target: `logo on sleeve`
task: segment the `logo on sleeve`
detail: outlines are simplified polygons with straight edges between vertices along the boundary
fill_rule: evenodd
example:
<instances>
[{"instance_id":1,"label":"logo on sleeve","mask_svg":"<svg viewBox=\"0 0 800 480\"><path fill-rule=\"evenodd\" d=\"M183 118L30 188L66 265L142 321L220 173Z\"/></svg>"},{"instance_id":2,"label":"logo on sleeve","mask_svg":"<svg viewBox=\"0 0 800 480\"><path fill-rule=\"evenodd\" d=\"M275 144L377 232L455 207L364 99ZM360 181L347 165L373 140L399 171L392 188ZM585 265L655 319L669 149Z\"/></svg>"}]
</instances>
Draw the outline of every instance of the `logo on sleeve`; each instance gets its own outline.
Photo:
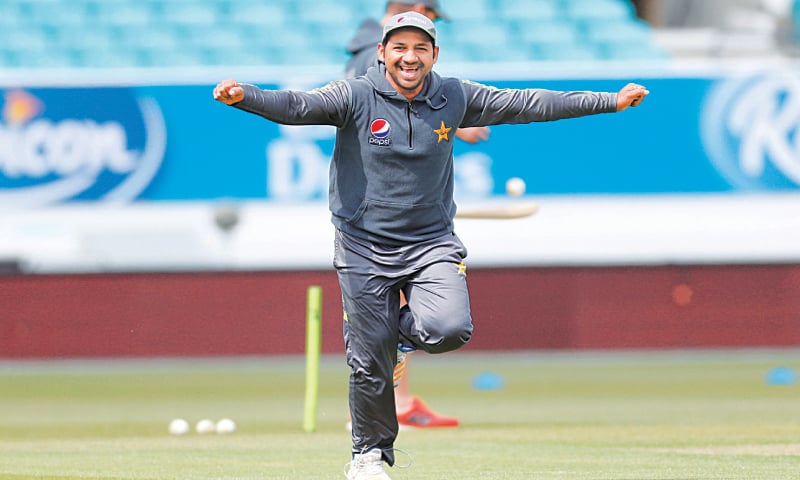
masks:
<instances>
[{"instance_id":1,"label":"logo on sleeve","mask_svg":"<svg viewBox=\"0 0 800 480\"><path fill-rule=\"evenodd\" d=\"M391 132L391 125L386 119L375 119L370 125L370 132L369 145L389 146L393 143L389 136Z\"/></svg>"}]
</instances>

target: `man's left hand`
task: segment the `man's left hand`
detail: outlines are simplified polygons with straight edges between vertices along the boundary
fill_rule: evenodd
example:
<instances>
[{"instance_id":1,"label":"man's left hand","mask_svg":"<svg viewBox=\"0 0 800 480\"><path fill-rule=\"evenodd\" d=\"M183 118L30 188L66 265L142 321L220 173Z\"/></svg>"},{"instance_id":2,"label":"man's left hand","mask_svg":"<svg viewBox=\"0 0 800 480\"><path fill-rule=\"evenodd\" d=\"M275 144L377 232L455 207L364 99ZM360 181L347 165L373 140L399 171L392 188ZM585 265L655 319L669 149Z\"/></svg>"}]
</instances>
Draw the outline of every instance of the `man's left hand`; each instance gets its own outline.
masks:
<instances>
[{"instance_id":1,"label":"man's left hand","mask_svg":"<svg viewBox=\"0 0 800 480\"><path fill-rule=\"evenodd\" d=\"M617 112L622 111L630 107L635 107L640 105L644 99L650 92L644 86L632 83L629 83L618 92L617 97Z\"/></svg>"}]
</instances>

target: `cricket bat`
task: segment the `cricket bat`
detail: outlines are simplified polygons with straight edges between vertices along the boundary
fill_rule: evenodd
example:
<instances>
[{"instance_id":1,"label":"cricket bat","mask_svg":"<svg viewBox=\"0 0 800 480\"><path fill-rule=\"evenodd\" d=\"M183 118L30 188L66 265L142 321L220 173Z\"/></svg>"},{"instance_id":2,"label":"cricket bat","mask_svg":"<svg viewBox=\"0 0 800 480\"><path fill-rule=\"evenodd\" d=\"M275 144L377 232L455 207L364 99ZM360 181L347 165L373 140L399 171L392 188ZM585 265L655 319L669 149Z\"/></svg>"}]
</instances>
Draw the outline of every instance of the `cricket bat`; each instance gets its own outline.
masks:
<instances>
[{"instance_id":1,"label":"cricket bat","mask_svg":"<svg viewBox=\"0 0 800 480\"><path fill-rule=\"evenodd\" d=\"M537 213L539 206L534 202L515 202L493 205L488 205L484 207L469 207L457 210L455 218L481 219L515 219L529 217Z\"/></svg>"}]
</instances>

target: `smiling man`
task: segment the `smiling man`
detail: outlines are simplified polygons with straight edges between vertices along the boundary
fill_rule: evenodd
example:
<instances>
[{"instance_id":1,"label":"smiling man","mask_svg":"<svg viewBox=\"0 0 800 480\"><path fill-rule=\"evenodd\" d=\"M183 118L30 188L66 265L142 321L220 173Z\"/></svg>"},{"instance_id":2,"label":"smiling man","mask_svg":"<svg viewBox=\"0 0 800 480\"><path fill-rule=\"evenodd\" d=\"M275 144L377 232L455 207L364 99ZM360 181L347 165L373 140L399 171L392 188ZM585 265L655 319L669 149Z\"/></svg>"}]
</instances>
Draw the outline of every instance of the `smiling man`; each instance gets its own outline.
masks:
<instances>
[{"instance_id":1,"label":"smiling man","mask_svg":"<svg viewBox=\"0 0 800 480\"><path fill-rule=\"evenodd\" d=\"M390 84L411 103L423 89L425 79L432 69L438 58L439 46L435 45L435 29L427 30L429 24L432 28L434 24L421 15L402 14L392 18L384 28L384 39L378 46L378 59L385 65L387 78Z\"/></svg>"},{"instance_id":2,"label":"smiling man","mask_svg":"<svg viewBox=\"0 0 800 480\"><path fill-rule=\"evenodd\" d=\"M352 420L352 459L348 473L349 480L388 480L383 464L394 465L394 444L398 431L392 379L397 349L438 354L458 349L470 340L473 329L466 278L466 249L453 230L456 207L453 198L453 128L548 121L621 111L639 104L649 92L640 85L628 84L618 92L562 92L539 89L501 89L455 78L444 78L432 71L439 52L434 24L426 15L407 11L391 18L384 27L382 41L377 48L383 63L370 69L365 76L333 82L314 91L265 90L230 79L220 82L213 91L214 99L278 123L296 125L334 125L338 130L330 171L329 206L336 229L334 263L342 292L346 357L350 370L349 402ZM409 304L401 309L399 292L403 292Z\"/></svg>"}]
</instances>

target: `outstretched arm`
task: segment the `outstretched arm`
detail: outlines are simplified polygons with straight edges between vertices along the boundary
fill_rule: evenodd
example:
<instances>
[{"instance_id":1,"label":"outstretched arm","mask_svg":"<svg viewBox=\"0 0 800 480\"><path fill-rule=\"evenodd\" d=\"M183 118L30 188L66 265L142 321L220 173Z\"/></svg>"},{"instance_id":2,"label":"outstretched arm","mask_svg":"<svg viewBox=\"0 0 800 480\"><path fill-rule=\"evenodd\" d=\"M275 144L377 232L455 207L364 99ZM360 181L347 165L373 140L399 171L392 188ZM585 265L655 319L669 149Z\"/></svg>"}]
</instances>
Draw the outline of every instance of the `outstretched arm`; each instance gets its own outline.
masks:
<instances>
[{"instance_id":1,"label":"outstretched arm","mask_svg":"<svg viewBox=\"0 0 800 480\"><path fill-rule=\"evenodd\" d=\"M503 89L468 81L462 81L467 103L467 109L461 127L502 124L514 124L551 121L604 113L611 113L624 110L631 106L637 106L649 92L642 85L628 84L618 92L566 91L558 91L543 89Z\"/></svg>"},{"instance_id":2,"label":"outstretched arm","mask_svg":"<svg viewBox=\"0 0 800 480\"><path fill-rule=\"evenodd\" d=\"M278 123L290 125L327 125L340 126L346 117L349 106L350 90L346 81L332 82L323 87L306 92L290 90L263 90L253 85L240 83L232 79L227 79L220 82L213 90L214 99L223 103L260 116Z\"/></svg>"}]
</instances>

